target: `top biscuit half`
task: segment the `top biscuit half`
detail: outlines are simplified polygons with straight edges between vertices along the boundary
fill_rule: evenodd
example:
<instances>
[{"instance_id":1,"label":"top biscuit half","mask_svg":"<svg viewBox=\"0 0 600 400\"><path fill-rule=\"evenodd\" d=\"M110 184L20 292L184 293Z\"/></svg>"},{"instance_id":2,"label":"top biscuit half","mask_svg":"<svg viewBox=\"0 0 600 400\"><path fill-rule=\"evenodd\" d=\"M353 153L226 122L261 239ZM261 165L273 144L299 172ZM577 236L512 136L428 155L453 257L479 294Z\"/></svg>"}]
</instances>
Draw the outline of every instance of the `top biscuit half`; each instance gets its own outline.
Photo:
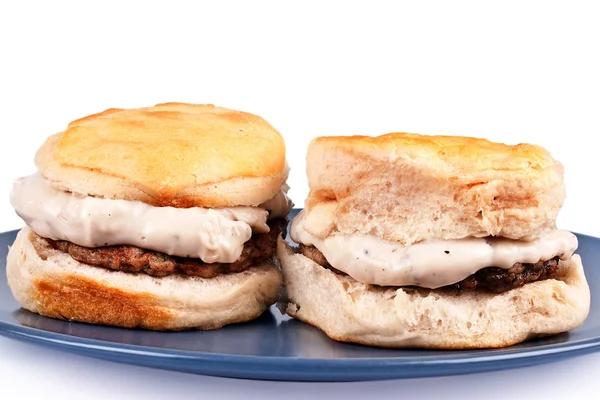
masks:
<instances>
[{"instance_id":1,"label":"top biscuit half","mask_svg":"<svg viewBox=\"0 0 600 400\"><path fill-rule=\"evenodd\" d=\"M392 133L378 137L354 136L320 137L310 143L307 154L307 173L310 192L306 202L306 229L315 236L323 238L333 233L350 234L369 234L406 245L429 240L446 240L476 237L498 236L510 239L526 239L536 237L556 227L556 217L566 198L562 164L556 160L542 147L528 144L508 145L477 138L450 136L429 136L406 133Z\"/></svg>"},{"instance_id":2,"label":"top biscuit half","mask_svg":"<svg viewBox=\"0 0 600 400\"><path fill-rule=\"evenodd\" d=\"M151 107L135 109L111 109L71 122L65 130L48 138L36 154L35 161L40 173L57 188L86 196L142 201L155 206L202 207L256 206L274 197L287 179L286 151L283 138L267 121L253 114L213 106L178 103L165 103Z\"/></svg>"}]
</instances>

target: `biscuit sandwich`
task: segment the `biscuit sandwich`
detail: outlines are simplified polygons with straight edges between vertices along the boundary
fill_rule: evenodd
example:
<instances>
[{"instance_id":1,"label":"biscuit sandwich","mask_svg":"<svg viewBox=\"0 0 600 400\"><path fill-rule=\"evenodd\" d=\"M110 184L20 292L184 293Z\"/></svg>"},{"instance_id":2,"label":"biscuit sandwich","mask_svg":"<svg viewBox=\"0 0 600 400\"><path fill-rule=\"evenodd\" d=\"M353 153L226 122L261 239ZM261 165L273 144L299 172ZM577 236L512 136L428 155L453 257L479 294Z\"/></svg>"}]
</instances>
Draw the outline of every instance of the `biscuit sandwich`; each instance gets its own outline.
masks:
<instances>
[{"instance_id":1,"label":"biscuit sandwich","mask_svg":"<svg viewBox=\"0 0 600 400\"><path fill-rule=\"evenodd\" d=\"M286 194L288 171L284 141L279 133L263 119L252 114L206 105L167 103L140 109L112 109L71 122L63 132L50 136L35 154L36 174L16 180L11 193L11 202L16 212L25 222L8 254L7 277L13 295L24 309L49 317L96 324L157 330L212 329L256 318L274 303L281 286L281 274L273 258L278 237L285 229L292 204Z\"/></svg>"},{"instance_id":2,"label":"biscuit sandwich","mask_svg":"<svg viewBox=\"0 0 600 400\"><path fill-rule=\"evenodd\" d=\"M306 157L309 192L304 209L292 222L290 236L299 246L291 246L282 239L278 241L277 255L281 262L286 291L278 306L284 313L315 326L335 340L384 347L448 349L492 348L510 346L535 337L567 332L581 325L587 317L590 306L590 295L581 260L576 253L578 239L573 233L556 228L556 218L566 197L562 165L541 147L527 144L507 145L474 138L395 133L381 136L321 137L310 142Z\"/></svg>"}]
</instances>

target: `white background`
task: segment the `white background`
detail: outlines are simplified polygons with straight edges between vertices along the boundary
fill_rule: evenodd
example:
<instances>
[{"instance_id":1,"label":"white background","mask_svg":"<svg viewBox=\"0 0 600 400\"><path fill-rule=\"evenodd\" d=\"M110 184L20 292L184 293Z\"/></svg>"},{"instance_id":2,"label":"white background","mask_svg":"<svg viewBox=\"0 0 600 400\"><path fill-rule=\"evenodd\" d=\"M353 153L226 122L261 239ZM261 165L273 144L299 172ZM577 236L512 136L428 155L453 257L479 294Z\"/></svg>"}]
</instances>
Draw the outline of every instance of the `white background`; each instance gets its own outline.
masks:
<instances>
[{"instance_id":1,"label":"white background","mask_svg":"<svg viewBox=\"0 0 600 400\"><path fill-rule=\"evenodd\" d=\"M568 196L559 219L559 227L600 236L597 136L600 132L600 10L594 2L415 2L411 4L370 2L360 4L304 1L295 4L279 2L162 2L48 2L1 2L0 13L0 232L22 226L10 207L8 196L13 178L34 172L33 155L46 136L62 130L73 119L113 107L140 107L168 101L210 103L260 114L278 129L287 140L293 201L300 206L307 192L304 174L304 150L311 138L319 135L380 134L393 131L478 136L509 143L532 142L545 146L565 165ZM0 339L0 399L8 393L66 399L164 398L167 394L174 396L230 397L236 394L263 398L343 395L346 399L368 396L440 396L502 398L538 398L593 397L600 389L600 356L594 355L540 367L463 377L356 384L304 384L239 381L150 370L91 360Z\"/></svg>"}]
</instances>

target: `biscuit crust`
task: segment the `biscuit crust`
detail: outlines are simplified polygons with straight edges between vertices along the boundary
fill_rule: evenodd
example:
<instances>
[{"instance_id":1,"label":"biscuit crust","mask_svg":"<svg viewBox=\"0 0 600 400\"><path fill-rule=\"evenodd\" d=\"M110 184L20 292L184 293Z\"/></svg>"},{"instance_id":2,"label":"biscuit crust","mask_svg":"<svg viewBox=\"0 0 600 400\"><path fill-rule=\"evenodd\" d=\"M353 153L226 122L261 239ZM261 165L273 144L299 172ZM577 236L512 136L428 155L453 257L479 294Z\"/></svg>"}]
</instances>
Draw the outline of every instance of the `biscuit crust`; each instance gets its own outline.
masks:
<instances>
[{"instance_id":1,"label":"biscuit crust","mask_svg":"<svg viewBox=\"0 0 600 400\"><path fill-rule=\"evenodd\" d=\"M288 173L285 144L279 132L261 117L248 113L214 106L179 103L165 103L150 107L135 109L111 109L73 121L63 132L50 136L36 153L35 161L39 171L59 189L84 195L140 201L157 206L190 207L224 207L240 205L256 206L272 198L286 181Z\"/></svg>"}]
</instances>

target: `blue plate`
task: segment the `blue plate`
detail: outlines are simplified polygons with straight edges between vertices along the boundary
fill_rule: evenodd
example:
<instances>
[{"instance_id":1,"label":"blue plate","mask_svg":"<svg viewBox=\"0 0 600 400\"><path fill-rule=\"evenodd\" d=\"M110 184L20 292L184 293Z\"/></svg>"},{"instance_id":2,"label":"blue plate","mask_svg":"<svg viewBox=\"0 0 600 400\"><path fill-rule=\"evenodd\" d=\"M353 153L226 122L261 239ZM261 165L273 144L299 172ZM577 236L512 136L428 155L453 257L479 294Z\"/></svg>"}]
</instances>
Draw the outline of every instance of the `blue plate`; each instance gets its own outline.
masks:
<instances>
[{"instance_id":1,"label":"blue plate","mask_svg":"<svg viewBox=\"0 0 600 400\"><path fill-rule=\"evenodd\" d=\"M22 310L12 297L4 278L0 282L0 334L12 338L55 348L73 353L119 362L206 375L268 380L311 381L361 381L465 374L527 366L556 361L600 350L600 307L596 296L592 296L591 312L585 324L572 332L524 343L506 349L458 351L392 350L333 342L317 329L282 315L274 307L256 320L248 323L228 326L220 330L205 332L194 331L171 333L132 330L53 320ZM578 252L582 257L590 287L593 293L600 290L600 239L578 234L580 246ZM5 263L7 248L14 240L16 231L0 234L0 275L5 276Z\"/></svg>"}]
</instances>

